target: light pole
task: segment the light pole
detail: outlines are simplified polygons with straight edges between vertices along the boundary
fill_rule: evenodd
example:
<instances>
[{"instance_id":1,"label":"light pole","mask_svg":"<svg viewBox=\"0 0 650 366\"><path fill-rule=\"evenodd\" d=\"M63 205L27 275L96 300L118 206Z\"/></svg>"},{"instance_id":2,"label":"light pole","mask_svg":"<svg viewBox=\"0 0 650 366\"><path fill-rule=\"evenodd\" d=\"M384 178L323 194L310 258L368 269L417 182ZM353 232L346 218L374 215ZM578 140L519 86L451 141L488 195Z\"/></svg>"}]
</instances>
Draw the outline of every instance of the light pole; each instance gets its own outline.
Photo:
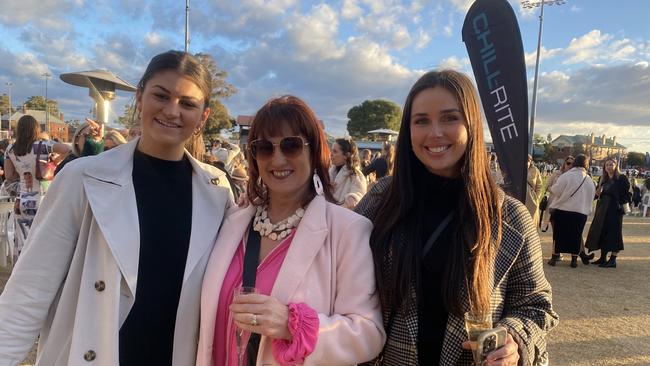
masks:
<instances>
[{"instance_id":1,"label":"light pole","mask_svg":"<svg viewBox=\"0 0 650 366\"><path fill-rule=\"evenodd\" d=\"M45 132L49 133L49 116L48 95L48 78L52 75L47 72L46 72L41 75L45 77Z\"/></svg>"},{"instance_id":2,"label":"light pole","mask_svg":"<svg viewBox=\"0 0 650 366\"><path fill-rule=\"evenodd\" d=\"M543 27L544 5L562 5L566 3L566 0L545 0L537 1L524 0L521 3L524 8L529 9L540 7L538 42L537 46L536 61L534 80L533 93L531 111L529 137L529 152L532 156L533 148L534 123L536 114L537 98L538 75L540 59L541 40Z\"/></svg>"},{"instance_id":3,"label":"light pole","mask_svg":"<svg viewBox=\"0 0 650 366\"><path fill-rule=\"evenodd\" d=\"M186 0L185 21L185 53L188 53L190 40L189 37L189 14L190 8L189 1L191 0Z\"/></svg>"},{"instance_id":4,"label":"light pole","mask_svg":"<svg viewBox=\"0 0 650 366\"><path fill-rule=\"evenodd\" d=\"M8 97L9 107L8 130L8 137L11 137L11 118L12 112L11 93L11 89L13 85L14 84L10 81L5 83L8 88Z\"/></svg>"}]
</instances>

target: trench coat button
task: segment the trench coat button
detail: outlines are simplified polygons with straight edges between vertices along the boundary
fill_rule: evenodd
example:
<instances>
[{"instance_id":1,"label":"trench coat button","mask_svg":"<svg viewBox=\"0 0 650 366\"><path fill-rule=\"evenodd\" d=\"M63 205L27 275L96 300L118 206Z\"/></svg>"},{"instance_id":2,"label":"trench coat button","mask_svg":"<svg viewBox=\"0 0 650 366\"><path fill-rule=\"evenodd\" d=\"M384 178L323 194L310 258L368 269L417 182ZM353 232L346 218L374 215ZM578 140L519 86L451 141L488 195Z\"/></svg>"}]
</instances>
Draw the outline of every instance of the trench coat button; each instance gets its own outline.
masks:
<instances>
[{"instance_id":1,"label":"trench coat button","mask_svg":"<svg viewBox=\"0 0 650 366\"><path fill-rule=\"evenodd\" d=\"M89 362L95 360L96 356L96 352L92 350L88 350L84 355L84 360Z\"/></svg>"},{"instance_id":2,"label":"trench coat button","mask_svg":"<svg viewBox=\"0 0 650 366\"><path fill-rule=\"evenodd\" d=\"M95 282L94 286L97 291L100 292L104 291L106 286L104 281L99 281Z\"/></svg>"}]
</instances>

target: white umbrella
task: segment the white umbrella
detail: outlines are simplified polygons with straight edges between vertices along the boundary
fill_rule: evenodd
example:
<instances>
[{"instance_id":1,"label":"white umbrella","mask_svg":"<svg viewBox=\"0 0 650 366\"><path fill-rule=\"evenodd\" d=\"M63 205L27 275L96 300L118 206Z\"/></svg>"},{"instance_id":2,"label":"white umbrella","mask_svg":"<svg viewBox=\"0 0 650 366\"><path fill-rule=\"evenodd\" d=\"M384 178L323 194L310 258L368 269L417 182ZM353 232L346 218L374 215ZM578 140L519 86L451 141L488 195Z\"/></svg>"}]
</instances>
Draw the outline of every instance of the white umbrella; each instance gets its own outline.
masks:
<instances>
[{"instance_id":1,"label":"white umbrella","mask_svg":"<svg viewBox=\"0 0 650 366\"><path fill-rule=\"evenodd\" d=\"M399 133L399 132L389 129L375 129L377 130L372 130L367 132L367 133L372 134L383 134L394 135L398 135Z\"/></svg>"}]
</instances>

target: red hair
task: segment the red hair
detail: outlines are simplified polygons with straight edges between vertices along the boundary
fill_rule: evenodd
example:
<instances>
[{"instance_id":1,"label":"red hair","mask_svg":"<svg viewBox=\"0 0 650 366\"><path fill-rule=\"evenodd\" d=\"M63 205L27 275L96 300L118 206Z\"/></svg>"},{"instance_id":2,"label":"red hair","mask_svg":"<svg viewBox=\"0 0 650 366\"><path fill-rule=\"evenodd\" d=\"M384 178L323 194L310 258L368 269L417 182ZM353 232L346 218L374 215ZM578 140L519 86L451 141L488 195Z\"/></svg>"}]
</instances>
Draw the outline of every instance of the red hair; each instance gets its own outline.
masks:
<instances>
[{"instance_id":1,"label":"red hair","mask_svg":"<svg viewBox=\"0 0 650 366\"><path fill-rule=\"evenodd\" d=\"M310 153L312 170L316 171L322 183L325 198L331 202L335 202L332 191L332 187L329 177L330 154L328 145L322 125L312 110L304 101L297 97L289 95L285 95L270 100L258 110L252 122L248 138L249 149L252 141L262 138L277 137L286 125L294 133L306 139ZM248 196L251 203L260 204L268 201L268 196L265 188L259 183L259 173L257 162L249 151L247 157L249 169ZM311 182L308 196L303 198L303 204L307 204L316 194L313 182Z\"/></svg>"}]
</instances>

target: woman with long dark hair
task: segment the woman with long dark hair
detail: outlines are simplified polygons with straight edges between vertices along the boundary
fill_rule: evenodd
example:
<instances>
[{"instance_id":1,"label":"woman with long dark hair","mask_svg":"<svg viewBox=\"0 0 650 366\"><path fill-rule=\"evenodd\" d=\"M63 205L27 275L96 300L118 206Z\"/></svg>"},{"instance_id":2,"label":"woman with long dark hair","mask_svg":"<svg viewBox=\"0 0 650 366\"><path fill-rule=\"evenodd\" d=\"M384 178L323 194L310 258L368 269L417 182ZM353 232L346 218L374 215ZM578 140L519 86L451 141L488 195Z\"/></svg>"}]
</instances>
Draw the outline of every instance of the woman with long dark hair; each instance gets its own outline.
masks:
<instances>
[{"instance_id":1,"label":"woman with long dark hair","mask_svg":"<svg viewBox=\"0 0 650 366\"><path fill-rule=\"evenodd\" d=\"M380 180L354 210L373 220L374 227L370 242L373 253L379 293L382 305L387 340L380 363L387 365L470 365L472 361L464 319L466 312L488 316L494 325L504 326L508 332L506 346L489 354L487 365L516 365L520 358L527 364L543 364L547 358L545 335L558 321L551 305L551 287L544 276L539 238L525 206L502 192L491 179L483 136L478 95L469 78L455 71L444 70L426 73L414 84L406 100L398 139L394 175Z\"/></svg>"},{"instance_id":2,"label":"woman with long dark hair","mask_svg":"<svg viewBox=\"0 0 650 366\"><path fill-rule=\"evenodd\" d=\"M622 229L624 212L623 205L629 202L629 194L630 184L628 178L620 172L618 165L615 159L611 158L607 158L604 163L603 175L601 177L596 191L596 195L598 202L592 223L590 227L585 246L591 251L600 250L601 252L600 258L592 263L600 266L598 267L614 268L618 265L616 261L618 253L624 249ZM608 260L607 253L611 253Z\"/></svg>"},{"instance_id":3,"label":"woman with long dark hair","mask_svg":"<svg viewBox=\"0 0 650 366\"><path fill-rule=\"evenodd\" d=\"M333 194L336 201L343 206L352 210L366 193L367 185L366 179L360 169L360 162L358 150L356 145L353 140L340 138L342 139L336 139L332 146L330 154L332 164L329 169L329 176L334 188Z\"/></svg>"},{"instance_id":4,"label":"woman with long dark hair","mask_svg":"<svg viewBox=\"0 0 650 366\"><path fill-rule=\"evenodd\" d=\"M142 136L104 153L70 162L53 181L36 218L25 249L0 297L0 359L7 364L18 364L31 348L40 331L38 364L57 366L87 364L106 365L193 365L196 359L201 284L205 267L226 209L232 199L223 173L192 158L184 149L184 143L193 135L200 134L210 112L211 75L192 55L178 51L170 51L154 56L137 86L136 107L141 117Z\"/></svg>"}]
</instances>

